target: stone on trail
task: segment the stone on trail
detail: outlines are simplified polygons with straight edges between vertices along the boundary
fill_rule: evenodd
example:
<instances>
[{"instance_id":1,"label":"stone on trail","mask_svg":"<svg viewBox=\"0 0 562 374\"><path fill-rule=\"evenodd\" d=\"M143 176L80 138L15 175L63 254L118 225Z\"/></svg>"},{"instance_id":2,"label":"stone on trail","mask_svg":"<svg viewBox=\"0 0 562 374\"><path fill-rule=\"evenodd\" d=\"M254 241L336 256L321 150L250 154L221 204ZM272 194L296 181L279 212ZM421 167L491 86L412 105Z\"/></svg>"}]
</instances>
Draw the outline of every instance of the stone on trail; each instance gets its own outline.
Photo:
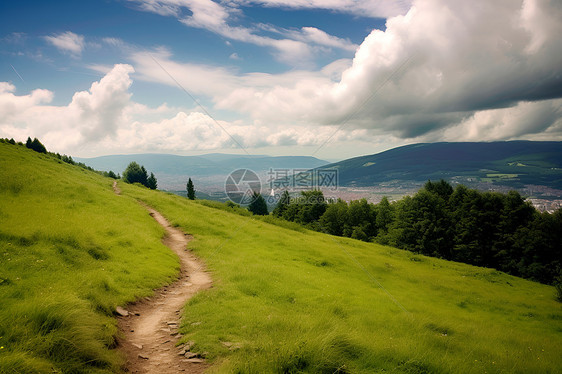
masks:
<instances>
[{"instance_id":1,"label":"stone on trail","mask_svg":"<svg viewBox=\"0 0 562 374\"><path fill-rule=\"evenodd\" d=\"M117 306L115 310L118 315L125 317L129 315L129 312L125 309L119 306Z\"/></svg>"},{"instance_id":2,"label":"stone on trail","mask_svg":"<svg viewBox=\"0 0 562 374\"><path fill-rule=\"evenodd\" d=\"M204 361L203 359L197 358L192 358L184 360L185 362L192 363L203 363Z\"/></svg>"}]
</instances>

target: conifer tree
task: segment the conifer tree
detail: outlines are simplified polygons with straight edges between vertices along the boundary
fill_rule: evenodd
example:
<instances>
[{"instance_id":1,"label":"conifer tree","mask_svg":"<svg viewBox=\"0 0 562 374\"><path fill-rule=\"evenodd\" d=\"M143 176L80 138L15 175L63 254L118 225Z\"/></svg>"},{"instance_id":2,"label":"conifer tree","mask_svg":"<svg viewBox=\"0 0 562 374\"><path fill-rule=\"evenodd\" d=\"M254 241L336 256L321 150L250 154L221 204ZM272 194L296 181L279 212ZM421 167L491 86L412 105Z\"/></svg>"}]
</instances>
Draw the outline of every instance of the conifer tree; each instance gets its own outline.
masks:
<instances>
[{"instance_id":1,"label":"conifer tree","mask_svg":"<svg viewBox=\"0 0 562 374\"><path fill-rule=\"evenodd\" d=\"M194 200L195 198L195 191L193 183L190 177L189 179L186 186L187 190L187 196L190 200Z\"/></svg>"},{"instance_id":2,"label":"conifer tree","mask_svg":"<svg viewBox=\"0 0 562 374\"><path fill-rule=\"evenodd\" d=\"M274 209L272 213L277 217L282 217L284 212L287 208L287 207L290 203L290 197L289 193L286 189L282 194L280 198L278 203Z\"/></svg>"},{"instance_id":3,"label":"conifer tree","mask_svg":"<svg viewBox=\"0 0 562 374\"><path fill-rule=\"evenodd\" d=\"M42 153L47 153L47 151L44 145L36 138L34 138L34 139L31 143L31 149L32 149L37 152Z\"/></svg>"},{"instance_id":4,"label":"conifer tree","mask_svg":"<svg viewBox=\"0 0 562 374\"><path fill-rule=\"evenodd\" d=\"M266 202L262 195L258 192L254 191L253 195L253 199L251 203L249 204L248 209L251 212L256 215L267 215L269 214Z\"/></svg>"},{"instance_id":5,"label":"conifer tree","mask_svg":"<svg viewBox=\"0 0 562 374\"><path fill-rule=\"evenodd\" d=\"M157 180L153 173L151 171L150 175L147 180L147 187L154 190L157 189Z\"/></svg>"}]
</instances>

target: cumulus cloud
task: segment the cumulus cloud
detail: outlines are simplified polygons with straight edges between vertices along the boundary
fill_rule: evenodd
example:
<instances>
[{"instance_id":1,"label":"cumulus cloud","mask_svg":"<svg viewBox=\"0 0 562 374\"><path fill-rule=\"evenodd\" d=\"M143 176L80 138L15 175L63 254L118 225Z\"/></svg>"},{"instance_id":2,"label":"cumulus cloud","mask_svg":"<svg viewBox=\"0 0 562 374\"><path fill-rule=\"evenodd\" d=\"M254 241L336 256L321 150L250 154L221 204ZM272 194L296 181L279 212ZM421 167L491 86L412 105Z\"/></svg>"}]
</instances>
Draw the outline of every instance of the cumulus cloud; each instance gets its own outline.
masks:
<instances>
[{"instance_id":1,"label":"cumulus cloud","mask_svg":"<svg viewBox=\"0 0 562 374\"><path fill-rule=\"evenodd\" d=\"M50 91L42 89L37 89L33 91L28 95L24 95L18 96L14 94L16 88L13 84L6 82L0 82L0 124L7 125L15 118L17 118L18 114L38 105L51 102L53 98L53 93Z\"/></svg>"},{"instance_id":2,"label":"cumulus cloud","mask_svg":"<svg viewBox=\"0 0 562 374\"><path fill-rule=\"evenodd\" d=\"M84 36L73 33L73 32L68 31L62 33L56 34L49 36L45 36L44 39L50 44L56 47L60 52L74 56L80 56L85 46Z\"/></svg>"},{"instance_id":3,"label":"cumulus cloud","mask_svg":"<svg viewBox=\"0 0 562 374\"><path fill-rule=\"evenodd\" d=\"M380 133L390 133L403 138L419 138L448 127L472 121L482 121L489 116L477 113L502 108L502 113L515 112L530 103L562 97L562 22L562 6L556 1L537 0L481 2L477 4L442 0L419 0L414 2L408 13L387 19L386 31L374 30L359 47L352 62L338 63L335 74L328 76L329 67L318 72L303 71L277 75L257 74L237 75L227 71L206 71L209 81L219 77L222 85L209 91L218 108L235 110L249 115L259 123L278 123L279 119L290 122L324 125L348 122L351 127L368 129ZM194 70L193 66L171 62L180 76ZM524 126L521 131L504 132L504 138L519 137L534 131ZM508 123L507 116L495 116L496 120ZM154 71L144 69L145 76L156 76ZM559 109L559 101L553 101L550 105ZM185 76L185 84L190 85L190 79ZM200 84L191 83L193 90Z\"/></svg>"},{"instance_id":4,"label":"cumulus cloud","mask_svg":"<svg viewBox=\"0 0 562 374\"><path fill-rule=\"evenodd\" d=\"M516 139L524 136L528 139L537 140L545 140L562 139L562 99L555 99L536 102L520 102L515 107L479 111L459 124L446 130L443 136L444 140L455 141L461 140L470 141Z\"/></svg>"},{"instance_id":5,"label":"cumulus cloud","mask_svg":"<svg viewBox=\"0 0 562 374\"><path fill-rule=\"evenodd\" d=\"M510 108L523 101L534 101L562 97L562 43L558 35L562 34L562 25L558 21L562 16L562 8L558 2L537 0L483 2L478 4L437 0L415 0L408 14L388 19L386 32L374 30L361 45L350 68L343 73L342 79L324 98L325 102L353 102L350 108L355 108L378 88L383 86L370 103L357 111L356 118L364 121L361 126L380 129L397 133L404 137L418 136L464 120L478 111L494 108ZM541 15L543 26L536 28L528 26L529 13Z\"/></svg>"},{"instance_id":6,"label":"cumulus cloud","mask_svg":"<svg viewBox=\"0 0 562 374\"><path fill-rule=\"evenodd\" d=\"M47 143L62 148L74 147L90 142L95 142L114 135L122 121L125 108L129 106L130 93L128 89L132 83L128 75L134 71L130 65L117 65L99 81L92 84L89 90L75 93L68 106L57 106L43 105L51 102L53 95L49 90L35 90L29 95L17 96L13 94L14 87L6 83L0 84L0 132L4 132L20 138L30 135L39 136Z\"/></svg>"},{"instance_id":7,"label":"cumulus cloud","mask_svg":"<svg viewBox=\"0 0 562 374\"><path fill-rule=\"evenodd\" d=\"M129 74L135 71L130 65L120 64L114 67L111 71L98 82L93 83L89 91L84 91L75 93L69 106L70 111L77 114L82 125L81 132L82 138L88 141L95 141L109 135L113 135L117 129L119 121L124 109L129 103L131 95L128 90L132 83Z\"/></svg>"},{"instance_id":8,"label":"cumulus cloud","mask_svg":"<svg viewBox=\"0 0 562 374\"><path fill-rule=\"evenodd\" d=\"M77 155L93 155L101 153L144 152L174 152L222 150L239 148L239 144L248 149L264 147L313 146L330 136L334 129L328 126L314 128L283 124L268 125L247 121L218 121L220 126L207 114L196 111L170 107L166 104L153 108L133 101L129 91L132 81L130 76L135 70L129 65L119 64L110 69L104 77L92 84L89 90L76 92L67 106L49 106L54 94L46 90L36 90L27 95L15 95L16 87L8 82L0 82L0 135L24 140L27 136L39 137L50 150ZM364 138L365 134L356 132L342 132L337 139Z\"/></svg>"},{"instance_id":9,"label":"cumulus cloud","mask_svg":"<svg viewBox=\"0 0 562 374\"><path fill-rule=\"evenodd\" d=\"M338 60L318 71L294 70L282 74L240 73L232 68L214 67L175 61L170 51L161 48L151 52L131 51L129 56L137 79L175 86L177 82L193 95L209 98L216 109L240 114L244 121L219 122L246 147L285 146L317 146L330 137L339 125L346 125L333 139L340 142L373 141L383 138L398 143L404 138L410 141L531 139L540 140L562 140L562 43L559 37L562 33L562 7L559 2L544 0L506 0L465 3L445 0L415 0L408 12L388 19L385 31L375 30L359 46L352 60ZM107 75L85 92L76 93L68 106L56 107L47 105L52 99L52 92L38 89L27 95L16 96L13 84L0 83L0 132L20 138L35 134L57 146L144 151L183 151L191 149L222 149L237 146L227 134L222 132L206 114L166 107L148 108L132 101L129 90L133 68L127 65L95 68ZM207 0L167 0L173 7L163 12L184 19L183 11L199 4L204 10L188 22L224 25L231 15L209 5ZM310 28L306 37L326 46L339 41ZM219 12L218 22L207 19L214 11ZM260 37L241 28L240 35ZM307 46L302 40L282 39ZM155 6L163 1L155 0L148 3ZM287 51L296 48L288 43ZM108 46L117 43L107 39ZM142 113L151 113L149 119Z\"/></svg>"}]
</instances>

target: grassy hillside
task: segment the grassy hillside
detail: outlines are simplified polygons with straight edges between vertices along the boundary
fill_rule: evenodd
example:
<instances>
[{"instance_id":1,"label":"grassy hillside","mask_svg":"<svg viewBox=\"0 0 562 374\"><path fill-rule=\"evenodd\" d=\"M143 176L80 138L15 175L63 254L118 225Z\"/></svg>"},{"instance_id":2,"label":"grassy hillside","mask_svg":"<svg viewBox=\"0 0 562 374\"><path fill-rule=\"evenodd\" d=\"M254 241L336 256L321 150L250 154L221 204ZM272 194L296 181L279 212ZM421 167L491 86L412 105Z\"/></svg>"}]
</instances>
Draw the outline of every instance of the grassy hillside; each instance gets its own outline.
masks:
<instances>
[{"instance_id":1,"label":"grassy hillside","mask_svg":"<svg viewBox=\"0 0 562 374\"><path fill-rule=\"evenodd\" d=\"M153 288L171 280L175 276L178 266L177 258L159 241L164 231L133 198L113 194L111 180L22 147L0 143L0 373L108 373L119 371L120 360L117 354L108 348L113 345L116 325L111 313L116 306L149 294Z\"/></svg>"},{"instance_id":2,"label":"grassy hillside","mask_svg":"<svg viewBox=\"0 0 562 374\"><path fill-rule=\"evenodd\" d=\"M360 373L385 372L448 372L481 373L519 372L554 373L562 367L562 304L555 302L555 288L517 278L492 270L420 256L393 248L310 232L290 223L280 222L285 228L268 223L272 218L261 219L242 216L206 206L172 195L152 192L131 186L122 186L125 194L145 201L195 237L192 247L206 262L213 274L215 288L190 300L182 327L186 340L196 341L195 351L206 352L216 365L213 371L224 373L304 372L321 373L347 372Z\"/></svg>"},{"instance_id":3,"label":"grassy hillside","mask_svg":"<svg viewBox=\"0 0 562 374\"><path fill-rule=\"evenodd\" d=\"M340 185L371 186L382 182L395 181L421 181L445 179L449 180L454 179L463 183L480 182L491 182L515 188L520 188L528 184L547 186L553 188L562 189L562 142L511 141L507 142L439 143L415 144L396 148L377 154L353 158L326 166L338 168Z\"/></svg>"},{"instance_id":4,"label":"grassy hillside","mask_svg":"<svg viewBox=\"0 0 562 374\"><path fill-rule=\"evenodd\" d=\"M518 372L555 373L562 367L562 305L554 300L555 288L516 278L491 270L414 255L405 251L308 231L291 223L250 217L211 207L213 203L192 202L182 197L119 183L124 194L117 196L112 193L110 180L22 148L0 143L0 373L81 373L117 372L119 359L111 349L116 326L110 314L115 306L149 293L151 288L170 280L177 270L177 259L160 243L161 229L135 200L140 199L162 212L169 220L195 236L192 247L212 272L214 287L190 300L182 323L185 339L197 342L192 350L204 351L215 365L212 371L226 373L295 373L450 372L483 373Z\"/></svg>"}]
</instances>

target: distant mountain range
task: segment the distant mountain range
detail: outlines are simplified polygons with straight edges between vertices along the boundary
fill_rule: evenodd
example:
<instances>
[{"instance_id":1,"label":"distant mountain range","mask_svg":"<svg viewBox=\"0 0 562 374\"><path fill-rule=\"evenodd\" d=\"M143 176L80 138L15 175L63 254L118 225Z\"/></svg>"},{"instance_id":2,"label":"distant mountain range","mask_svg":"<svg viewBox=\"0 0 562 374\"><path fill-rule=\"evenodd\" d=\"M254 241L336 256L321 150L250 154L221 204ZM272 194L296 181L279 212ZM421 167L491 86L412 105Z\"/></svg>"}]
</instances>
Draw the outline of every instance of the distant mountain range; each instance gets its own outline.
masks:
<instances>
[{"instance_id":1,"label":"distant mountain range","mask_svg":"<svg viewBox=\"0 0 562 374\"><path fill-rule=\"evenodd\" d=\"M556 189L562 189L562 142L507 141L509 142L492 142L426 143L409 145L396 148L377 154L353 158L323 166L323 168L337 168L339 172L339 185L344 186L368 187L391 182L398 184L408 181L422 181L443 179L467 184L484 183L502 185L517 189L530 185L544 186Z\"/></svg>"},{"instance_id":2,"label":"distant mountain range","mask_svg":"<svg viewBox=\"0 0 562 374\"><path fill-rule=\"evenodd\" d=\"M172 190L184 190L188 178L197 179L195 187L223 185L227 175L237 169L246 168L254 171L259 175L265 175L270 168L303 169L312 169L329 163L314 157L304 156L278 156L221 154L215 153L198 156L182 156L167 154L146 154L112 155L89 158L75 158L76 161L81 162L98 170L107 171L111 170L121 175L131 161L135 161L144 166L149 172L153 172L158 179L158 188Z\"/></svg>"},{"instance_id":3,"label":"distant mountain range","mask_svg":"<svg viewBox=\"0 0 562 374\"><path fill-rule=\"evenodd\" d=\"M276 157L261 155L209 154L198 156L181 156L166 154L141 154L104 156L92 158L75 158L96 169L121 173L132 160L137 162L156 175L160 189L184 191L187 178L192 177L201 198L225 199L224 183L228 174L237 169L246 168L254 171L261 177L264 187L268 169L320 169L338 168L339 185L343 187L366 187L395 189L399 195L404 189L415 190L426 181L444 179L454 183L461 183L477 189L516 189L530 195L541 197L548 196L558 198L562 197L562 142L509 141L505 142L491 142L425 143L403 146L372 155L357 157L333 163L307 156L284 156Z\"/></svg>"}]
</instances>

